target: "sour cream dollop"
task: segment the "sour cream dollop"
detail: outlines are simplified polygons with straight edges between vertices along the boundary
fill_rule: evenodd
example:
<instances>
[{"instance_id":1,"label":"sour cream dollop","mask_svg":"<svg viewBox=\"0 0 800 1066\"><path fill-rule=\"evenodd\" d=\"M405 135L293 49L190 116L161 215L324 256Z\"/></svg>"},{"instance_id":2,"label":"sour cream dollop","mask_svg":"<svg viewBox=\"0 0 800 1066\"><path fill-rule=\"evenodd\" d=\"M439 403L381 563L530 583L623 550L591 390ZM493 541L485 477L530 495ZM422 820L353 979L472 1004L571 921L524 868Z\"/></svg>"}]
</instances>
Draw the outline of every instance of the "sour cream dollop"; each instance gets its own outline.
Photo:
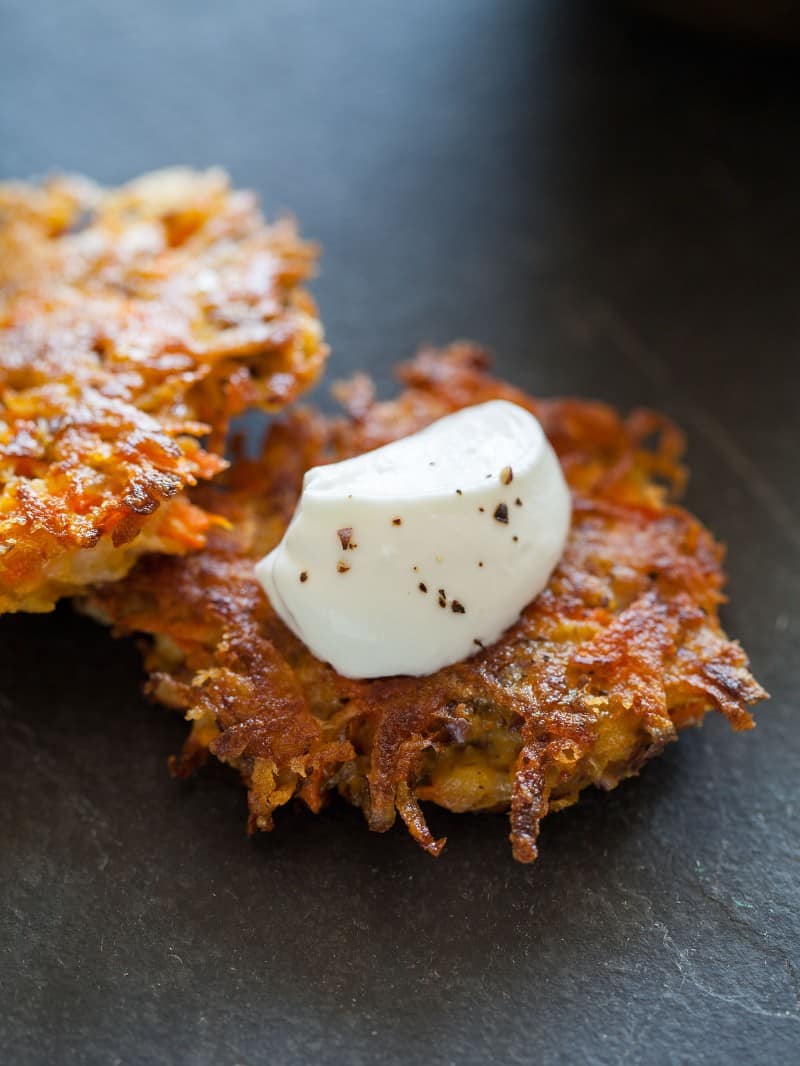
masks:
<instances>
[{"instance_id":1,"label":"sour cream dollop","mask_svg":"<svg viewBox=\"0 0 800 1066\"><path fill-rule=\"evenodd\" d=\"M355 458L308 470L296 511L281 543L257 565L256 575L284 623L318 656L346 677L365 678L399 674L424 675L466 657L498 639L545 586L564 549L570 522L571 498L558 461L536 418L522 407L506 401L490 401L444 417L422 431Z\"/></svg>"}]
</instances>

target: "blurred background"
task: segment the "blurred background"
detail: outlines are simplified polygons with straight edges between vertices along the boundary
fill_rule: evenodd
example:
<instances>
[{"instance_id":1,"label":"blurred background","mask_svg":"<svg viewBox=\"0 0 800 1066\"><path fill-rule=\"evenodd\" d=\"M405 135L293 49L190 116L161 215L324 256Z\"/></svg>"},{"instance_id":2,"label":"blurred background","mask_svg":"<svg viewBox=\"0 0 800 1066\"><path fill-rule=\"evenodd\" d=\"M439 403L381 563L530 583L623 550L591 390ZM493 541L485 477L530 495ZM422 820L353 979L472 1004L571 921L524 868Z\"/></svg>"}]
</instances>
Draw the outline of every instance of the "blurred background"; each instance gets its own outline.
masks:
<instances>
[{"instance_id":1,"label":"blurred background","mask_svg":"<svg viewBox=\"0 0 800 1066\"><path fill-rule=\"evenodd\" d=\"M800 56L789 43L798 22L794 4L663 0L624 4L545 0L411 0L407 4L294 0L110 4L103 0L75 0L69 4L2 0L0 44L0 166L5 176L31 176L61 167L113 182L170 162L226 166L236 182L256 187L269 214L289 209L325 248L317 294L334 352L332 373L372 365L379 378L420 343L468 335L529 367L521 384L538 391L582 392L623 403L670 402L673 386L690 402L702 404L713 387L720 412L745 452L764 452L762 475L798 520L793 442L776 430L798 416L798 390L773 388L788 346L797 343L799 310L789 275L796 263L800 216ZM621 371L610 381L609 355Z\"/></svg>"},{"instance_id":2,"label":"blurred background","mask_svg":"<svg viewBox=\"0 0 800 1066\"><path fill-rule=\"evenodd\" d=\"M337 808L319 820L288 812L271 838L245 840L241 791L209 781L181 790L163 774L165 757L181 743L183 725L140 699L138 654L64 608L48 618L5 618L0 627L3 829L0 928L8 960L0 975L9 1062L262 1062L266 1032L277 1063L394 1060L413 1062L523 1061L625 1063L794 1061L798 1046L797 692L800 687L799 299L800 191L800 61L797 4L771 1L597 3L590 0L223 0L68 0L0 0L0 177L26 177L66 168L112 183L164 164L221 165L261 195L267 215L289 210L325 249L315 290L333 351L327 380L367 367L386 393L394 364L421 344L468 336L494 349L499 373L536 394L572 393L666 410L689 431L690 505L730 545L728 629L741 638L773 699L745 739L714 720L610 796L594 794L545 825L542 858L532 870L511 866L502 820L432 817L451 842L438 865L416 851L401 832L371 838L356 813Z\"/></svg>"}]
</instances>

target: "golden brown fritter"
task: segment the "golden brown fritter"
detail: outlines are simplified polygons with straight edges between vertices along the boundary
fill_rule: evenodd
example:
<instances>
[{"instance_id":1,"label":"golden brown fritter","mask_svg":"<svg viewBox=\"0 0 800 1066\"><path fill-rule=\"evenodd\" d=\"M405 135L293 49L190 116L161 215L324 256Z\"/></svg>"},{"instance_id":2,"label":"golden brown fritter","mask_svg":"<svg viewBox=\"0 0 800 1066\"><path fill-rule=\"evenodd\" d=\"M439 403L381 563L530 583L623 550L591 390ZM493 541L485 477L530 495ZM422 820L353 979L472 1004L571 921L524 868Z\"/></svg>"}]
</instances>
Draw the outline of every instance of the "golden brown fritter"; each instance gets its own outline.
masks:
<instances>
[{"instance_id":1,"label":"golden brown fritter","mask_svg":"<svg viewBox=\"0 0 800 1066\"><path fill-rule=\"evenodd\" d=\"M333 424L309 413L296 415L272 429L260 462L237 462L229 475L227 492L202 490L203 505L227 516L232 527L213 531L206 550L181 559L145 558L125 581L97 591L88 608L124 632L141 631L153 637L147 660L152 695L191 718L192 732L175 770L187 774L210 753L239 770L249 790L250 828L270 829L274 809L297 795L315 812L335 790L362 808L372 830L387 830L398 811L416 840L433 855L443 848L427 828L419 801L431 801L455 811L510 810L512 852L521 862L535 859L539 821L548 812L572 804L589 783L611 789L711 708L721 711L737 730L753 725L746 706L766 695L749 673L744 652L720 630L721 550L699 521L667 499L683 482L681 434L664 419L640 410L624 420L604 405L574 400L536 401L487 375L483 354L466 344L441 353L425 352L400 372L407 389L393 402L375 403L365 377L339 389L350 416ZM547 587L498 643L428 677L349 681L315 658L278 620L253 576L253 564L280 539L293 510L307 466L381 445L462 406L501 397L523 404L539 417L560 458L574 497L574 518L565 554Z\"/></svg>"},{"instance_id":2,"label":"golden brown fritter","mask_svg":"<svg viewBox=\"0 0 800 1066\"><path fill-rule=\"evenodd\" d=\"M203 545L211 518L183 496L182 489L217 473L224 465L217 455L231 417L251 406L278 410L315 381L327 355L314 305L300 284L313 270L317 252L300 240L292 222L266 226L252 193L231 190L222 171L198 172L177 168L149 174L117 189L102 189L83 179L57 178L40 185L0 184L0 611L49 609L59 596L94 580L109 580L124 573L143 551L180 552ZM205 451L198 442L210 432Z\"/></svg>"}]
</instances>

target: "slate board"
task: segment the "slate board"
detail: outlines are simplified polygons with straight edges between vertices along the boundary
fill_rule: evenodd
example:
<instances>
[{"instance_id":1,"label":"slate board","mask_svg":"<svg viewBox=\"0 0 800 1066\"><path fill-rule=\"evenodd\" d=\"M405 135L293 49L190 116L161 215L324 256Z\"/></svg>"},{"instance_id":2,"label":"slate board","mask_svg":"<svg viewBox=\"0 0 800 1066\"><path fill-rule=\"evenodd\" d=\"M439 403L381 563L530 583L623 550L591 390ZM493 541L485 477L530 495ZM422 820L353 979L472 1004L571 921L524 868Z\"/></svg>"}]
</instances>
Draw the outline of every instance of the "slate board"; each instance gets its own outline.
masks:
<instances>
[{"instance_id":1,"label":"slate board","mask_svg":"<svg viewBox=\"0 0 800 1066\"><path fill-rule=\"evenodd\" d=\"M12 1064L509 1063L784 1063L800 1059L796 692L800 686L799 304L800 102L796 55L685 35L592 3L505 1L192 3L0 0L0 170L21 177L59 166L113 181L168 162L219 163L262 194L268 212L290 207L326 249L317 293L334 350L330 376L367 366L387 391L392 364L422 342L470 336L494 348L501 374L539 394L571 393L663 408L689 431L694 474L688 502L730 546L731 603L724 617L773 695L753 733L736 737L720 719L682 739L638 778L546 821L540 862L525 868L511 861L504 817L430 816L451 843L435 863L398 829L382 837L367 833L357 813L339 805L320 818L287 810L272 835L246 839L244 794L221 772L182 787L165 776L165 758L180 745L184 725L140 697L138 653L64 607L48 617L8 617L0 622L0 882L0 1059Z\"/></svg>"}]
</instances>

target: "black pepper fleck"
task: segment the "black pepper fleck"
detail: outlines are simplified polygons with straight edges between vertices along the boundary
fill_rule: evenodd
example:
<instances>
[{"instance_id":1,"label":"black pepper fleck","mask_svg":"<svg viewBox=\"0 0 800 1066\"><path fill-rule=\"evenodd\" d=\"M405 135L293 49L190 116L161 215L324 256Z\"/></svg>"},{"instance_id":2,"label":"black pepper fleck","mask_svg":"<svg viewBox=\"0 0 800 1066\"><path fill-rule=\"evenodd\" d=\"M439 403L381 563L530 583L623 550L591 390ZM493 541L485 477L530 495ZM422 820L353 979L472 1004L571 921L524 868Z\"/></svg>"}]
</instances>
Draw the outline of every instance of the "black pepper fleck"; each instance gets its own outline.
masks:
<instances>
[{"instance_id":1,"label":"black pepper fleck","mask_svg":"<svg viewBox=\"0 0 800 1066\"><path fill-rule=\"evenodd\" d=\"M517 506L522 506L522 501L518 496L515 500L516 507Z\"/></svg>"},{"instance_id":2,"label":"black pepper fleck","mask_svg":"<svg viewBox=\"0 0 800 1066\"><path fill-rule=\"evenodd\" d=\"M418 586L421 592L426 593L427 593L427 587L425 583L424 582L420 582Z\"/></svg>"},{"instance_id":3,"label":"black pepper fleck","mask_svg":"<svg viewBox=\"0 0 800 1066\"><path fill-rule=\"evenodd\" d=\"M482 648L484 647L484 643L479 639L478 638L474 638L472 642L478 646L478 647Z\"/></svg>"},{"instance_id":4,"label":"black pepper fleck","mask_svg":"<svg viewBox=\"0 0 800 1066\"><path fill-rule=\"evenodd\" d=\"M512 538L512 539L514 542L518 542L519 539L517 535L513 535Z\"/></svg>"},{"instance_id":5,"label":"black pepper fleck","mask_svg":"<svg viewBox=\"0 0 800 1066\"><path fill-rule=\"evenodd\" d=\"M451 609L453 613L464 614L466 613L465 607L457 600L453 600L451 604Z\"/></svg>"},{"instance_id":6,"label":"black pepper fleck","mask_svg":"<svg viewBox=\"0 0 800 1066\"><path fill-rule=\"evenodd\" d=\"M439 606L443 608L446 607L446 595L444 589L438 589L438 602Z\"/></svg>"},{"instance_id":7,"label":"black pepper fleck","mask_svg":"<svg viewBox=\"0 0 800 1066\"><path fill-rule=\"evenodd\" d=\"M513 469L509 466L505 466L501 472L500 477L501 482L505 485L507 485L511 483L513 479Z\"/></svg>"},{"instance_id":8,"label":"black pepper fleck","mask_svg":"<svg viewBox=\"0 0 800 1066\"><path fill-rule=\"evenodd\" d=\"M350 546L353 531L352 527L344 527L337 530L337 535L340 541L343 550L347 550Z\"/></svg>"},{"instance_id":9,"label":"black pepper fleck","mask_svg":"<svg viewBox=\"0 0 800 1066\"><path fill-rule=\"evenodd\" d=\"M302 571L299 576L300 583L301 582L306 582L308 578L308 574L306 571Z\"/></svg>"},{"instance_id":10,"label":"black pepper fleck","mask_svg":"<svg viewBox=\"0 0 800 1066\"><path fill-rule=\"evenodd\" d=\"M342 573L349 571L350 565L342 561L338 561L337 564L337 572Z\"/></svg>"},{"instance_id":11,"label":"black pepper fleck","mask_svg":"<svg viewBox=\"0 0 800 1066\"><path fill-rule=\"evenodd\" d=\"M478 564L478 566L482 568L484 565L483 561L479 561Z\"/></svg>"},{"instance_id":12,"label":"black pepper fleck","mask_svg":"<svg viewBox=\"0 0 800 1066\"><path fill-rule=\"evenodd\" d=\"M392 519L392 523L394 526L398 526L402 524L402 518L397 516Z\"/></svg>"},{"instance_id":13,"label":"black pepper fleck","mask_svg":"<svg viewBox=\"0 0 800 1066\"><path fill-rule=\"evenodd\" d=\"M479 512L483 513L485 510L485 508L481 506L479 506Z\"/></svg>"},{"instance_id":14,"label":"black pepper fleck","mask_svg":"<svg viewBox=\"0 0 800 1066\"><path fill-rule=\"evenodd\" d=\"M495 510L493 517L499 522L506 524L508 523L508 510L505 503L500 503Z\"/></svg>"},{"instance_id":15,"label":"black pepper fleck","mask_svg":"<svg viewBox=\"0 0 800 1066\"><path fill-rule=\"evenodd\" d=\"M462 495L462 491L459 487L459 489L456 489L456 494L461 495Z\"/></svg>"}]
</instances>

